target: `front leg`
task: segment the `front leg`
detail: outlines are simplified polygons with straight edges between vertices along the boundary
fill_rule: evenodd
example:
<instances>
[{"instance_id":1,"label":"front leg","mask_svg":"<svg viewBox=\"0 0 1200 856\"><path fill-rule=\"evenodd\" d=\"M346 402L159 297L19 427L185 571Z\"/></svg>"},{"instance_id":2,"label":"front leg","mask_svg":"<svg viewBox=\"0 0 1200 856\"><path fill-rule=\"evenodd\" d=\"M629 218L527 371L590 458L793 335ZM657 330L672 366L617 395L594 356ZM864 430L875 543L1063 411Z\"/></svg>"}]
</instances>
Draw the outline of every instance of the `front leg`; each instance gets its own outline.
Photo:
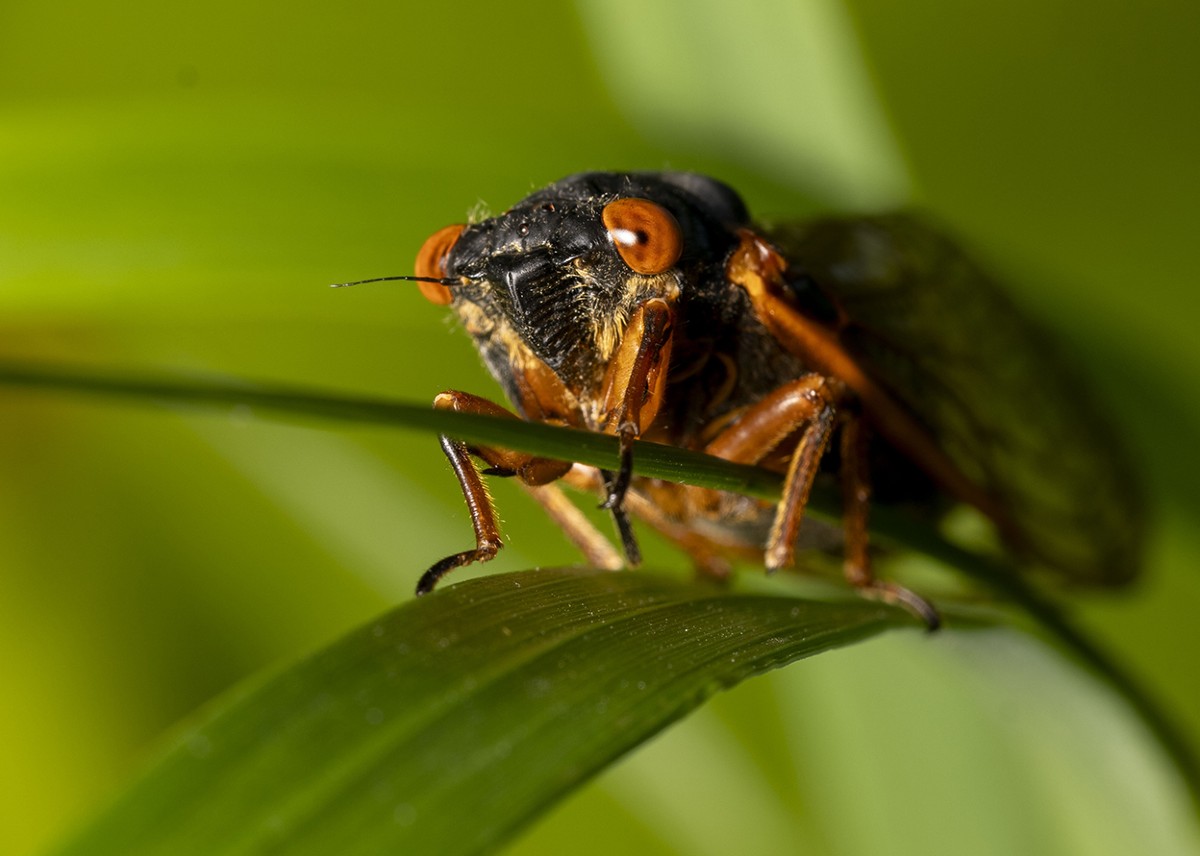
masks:
<instances>
[{"instance_id":1,"label":"front leg","mask_svg":"<svg viewBox=\"0 0 1200 856\"><path fill-rule=\"evenodd\" d=\"M661 405L665 392L674 328L674 314L667 300L652 298L639 306L632 315L617 351L607 370L602 389L604 404L604 429L608 433L616 434L620 442L620 463L614 478L607 484L607 497L602 507L614 509L621 505L632 475L632 444L652 423Z\"/></svg>"},{"instance_id":2,"label":"front leg","mask_svg":"<svg viewBox=\"0 0 1200 856\"><path fill-rule=\"evenodd\" d=\"M652 423L661 405L665 392L674 332L674 314L669 302L660 298L651 298L637 307L626 327L620 344L607 370L602 389L604 431L618 436L620 457L617 472L601 471L606 500L600 506L610 510L626 555L631 565L640 564L640 551L623 504L632 476L632 444Z\"/></svg>"},{"instance_id":3,"label":"front leg","mask_svg":"<svg viewBox=\"0 0 1200 856\"><path fill-rule=\"evenodd\" d=\"M503 546L496 510L480 473L470 457L481 457L490 466L484 472L491 475L516 476L526 485L534 486L545 485L565 475L572 466L568 463L488 446L471 446L443 434L440 438L441 446L455 473L468 507L475 536L475 548L446 557L429 568L418 581L416 594L421 595L431 592L442 576L454 569L471 563L490 561ZM459 391L447 391L438 395L434 402L435 408L518 419L516 415L486 399Z\"/></svg>"},{"instance_id":4,"label":"front leg","mask_svg":"<svg viewBox=\"0 0 1200 856\"><path fill-rule=\"evenodd\" d=\"M478 471L470 459L470 451L465 444L442 435L440 439L442 449L454 470L467 503L475 535L476 548L446 557L433 565L422 575L417 584L415 593L419 596L431 592L441 577L455 568L479 561L490 561L503 545L494 505Z\"/></svg>"}]
</instances>

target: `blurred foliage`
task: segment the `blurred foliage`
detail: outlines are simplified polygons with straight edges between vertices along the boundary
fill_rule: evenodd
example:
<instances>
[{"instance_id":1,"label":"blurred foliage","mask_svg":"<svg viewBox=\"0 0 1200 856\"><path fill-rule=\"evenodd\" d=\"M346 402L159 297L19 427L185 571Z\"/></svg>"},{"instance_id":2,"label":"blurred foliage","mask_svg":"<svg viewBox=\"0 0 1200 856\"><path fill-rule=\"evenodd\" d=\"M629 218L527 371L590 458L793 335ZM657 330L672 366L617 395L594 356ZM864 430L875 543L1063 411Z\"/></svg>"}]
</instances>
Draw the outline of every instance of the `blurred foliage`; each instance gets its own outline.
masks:
<instances>
[{"instance_id":1,"label":"blurred foliage","mask_svg":"<svg viewBox=\"0 0 1200 856\"><path fill-rule=\"evenodd\" d=\"M845 149L859 152L964 237L1077 352L1143 459L1159 517L1144 582L1126 596L1080 602L1077 615L1144 676L1193 734L1200 734L1200 688L1191 677L1200 592L1196 439L1200 434L1200 347L1191 329L1200 309L1191 255L1200 188L1198 6L1177 0L1136 8L1113 0L964 5L941 0L760 3L747 15L717 6L664 6L651 18L620 2L400 6L365 2L323 9L273 3L164 7L79 2L69 8L12 0L0 7L0 356L259 377L428 402L440 388L495 389L444 314L401 286L330 292L325 283L407 271L421 239L482 201L499 209L534 187L580 169L682 167L715 173L743 190L753 209L773 218L869 198ZM60 837L127 777L166 727L242 677L313 648L405 597L423 567L470 537L457 490L429 437L363 429L333 433L238 418L175 415L4 391L0 397L0 647L6 763L0 768L0 852L31 853ZM1076 673L1009 633L885 641L813 661L729 693L588 788L515 847L516 852L773 853L807 844L811 853L1173 853L1198 846L1184 799L1126 714ZM497 570L576 560L515 489L495 489L512 543ZM853 145L820 133L795 142L797 167L785 168L788 138L806 120L871 134ZM819 74L803 70L813 43L830 49ZM680 567L672 550L650 544L653 564Z\"/></svg>"}]
</instances>

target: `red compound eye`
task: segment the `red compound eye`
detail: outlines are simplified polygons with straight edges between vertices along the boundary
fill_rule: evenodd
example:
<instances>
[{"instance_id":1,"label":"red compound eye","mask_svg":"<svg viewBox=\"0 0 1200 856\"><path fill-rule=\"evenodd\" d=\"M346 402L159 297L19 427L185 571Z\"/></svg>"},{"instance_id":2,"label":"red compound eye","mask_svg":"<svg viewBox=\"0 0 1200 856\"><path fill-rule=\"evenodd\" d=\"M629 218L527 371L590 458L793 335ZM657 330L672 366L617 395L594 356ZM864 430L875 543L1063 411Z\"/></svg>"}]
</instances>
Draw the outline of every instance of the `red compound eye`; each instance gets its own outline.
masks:
<instances>
[{"instance_id":1,"label":"red compound eye","mask_svg":"<svg viewBox=\"0 0 1200 856\"><path fill-rule=\"evenodd\" d=\"M447 257L463 230L464 225L451 225L438 230L424 242L417 256L415 264L415 276L436 279L441 279L447 276L445 264ZM452 298L450 290L447 286L433 282L419 282L418 286L422 294L434 304L443 305L449 304Z\"/></svg>"},{"instance_id":2,"label":"red compound eye","mask_svg":"<svg viewBox=\"0 0 1200 856\"><path fill-rule=\"evenodd\" d=\"M605 205L601 218L609 236L621 257L632 270L642 275L656 275L667 271L678 261L683 249L682 234L678 223L672 214L657 203L641 198L622 198Z\"/></svg>"}]
</instances>

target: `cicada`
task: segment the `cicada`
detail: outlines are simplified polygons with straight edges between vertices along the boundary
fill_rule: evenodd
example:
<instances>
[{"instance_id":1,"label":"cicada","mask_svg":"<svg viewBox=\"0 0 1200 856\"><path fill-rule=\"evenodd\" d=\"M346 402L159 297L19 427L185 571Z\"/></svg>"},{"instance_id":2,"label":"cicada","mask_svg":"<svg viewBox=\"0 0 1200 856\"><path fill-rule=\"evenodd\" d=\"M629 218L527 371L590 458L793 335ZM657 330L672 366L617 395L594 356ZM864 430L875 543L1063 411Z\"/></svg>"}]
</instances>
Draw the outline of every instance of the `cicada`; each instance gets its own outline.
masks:
<instances>
[{"instance_id":1,"label":"cicada","mask_svg":"<svg viewBox=\"0 0 1200 856\"><path fill-rule=\"evenodd\" d=\"M470 511L476 545L435 563L419 581L418 594L428 592L448 570L493 558L504 542L484 476L511 476L523 482L595 566L613 568L640 561L628 511L679 544L705 572L723 575L732 556L753 554L771 571L791 565L797 548L841 546L846 579L862 594L903 605L935 627L938 613L923 597L872 573L867 524L871 503L904 502L940 512L962 502L981 511L1013 553L1076 584L1117 585L1136 573L1142 525L1135 480L1107 424L1053 345L952 241L910 214L838 218L767 228L754 225L740 196L720 181L690 173L579 173L535 193L498 216L437 231L419 250L414 277L428 300L452 307L517 413L476 395L451 389L436 396L436 408L511 416L616 435L621 465L612 472L441 437ZM784 482L779 503L654 480L633 474L634 440L664 443L778 471ZM615 519L621 554L565 498L555 483L596 490ZM839 484L844 508L841 526L804 518L805 505L818 478Z\"/></svg>"}]
</instances>

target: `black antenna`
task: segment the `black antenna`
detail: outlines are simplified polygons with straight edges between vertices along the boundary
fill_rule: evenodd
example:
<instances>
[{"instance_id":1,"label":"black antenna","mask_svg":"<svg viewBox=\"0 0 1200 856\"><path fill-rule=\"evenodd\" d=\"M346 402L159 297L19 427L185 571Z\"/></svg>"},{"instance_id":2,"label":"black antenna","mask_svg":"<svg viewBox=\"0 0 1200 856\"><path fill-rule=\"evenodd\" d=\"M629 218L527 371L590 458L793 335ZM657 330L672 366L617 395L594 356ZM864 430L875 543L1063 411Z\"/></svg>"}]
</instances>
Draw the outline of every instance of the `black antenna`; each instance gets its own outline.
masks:
<instances>
[{"instance_id":1,"label":"black antenna","mask_svg":"<svg viewBox=\"0 0 1200 856\"><path fill-rule=\"evenodd\" d=\"M428 282L447 286L458 285L462 282L456 278L440 278L413 276L387 276L356 281L332 284L330 287L335 288L340 288L363 284L385 281L405 281Z\"/></svg>"}]
</instances>

